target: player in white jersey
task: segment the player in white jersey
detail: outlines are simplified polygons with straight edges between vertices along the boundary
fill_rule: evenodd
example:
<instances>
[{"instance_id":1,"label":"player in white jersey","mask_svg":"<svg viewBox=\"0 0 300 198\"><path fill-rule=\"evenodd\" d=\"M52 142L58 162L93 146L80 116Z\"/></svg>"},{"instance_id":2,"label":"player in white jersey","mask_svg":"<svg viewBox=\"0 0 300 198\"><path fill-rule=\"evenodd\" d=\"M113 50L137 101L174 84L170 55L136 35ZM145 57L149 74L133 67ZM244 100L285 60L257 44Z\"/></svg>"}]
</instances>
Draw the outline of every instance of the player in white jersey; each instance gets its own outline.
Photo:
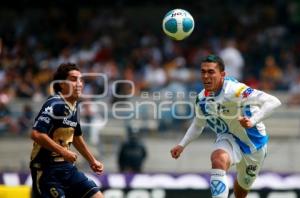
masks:
<instances>
[{"instance_id":1,"label":"player in white jersey","mask_svg":"<svg viewBox=\"0 0 300 198\"><path fill-rule=\"evenodd\" d=\"M209 55L202 60L201 67L201 78L205 89L197 96L195 107L195 118L180 143L171 149L171 154L173 158L177 159L189 143L200 135L204 127L207 126L215 132L217 136L213 151L211 155L211 162L212 166L210 184L211 192L213 198L227 198L229 190L226 173L232 165L236 165L237 173L237 177L234 183L234 193L236 198L243 198L247 196L248 192L256 177L262 165L266 155L268 137L262 120L269 116L275 108L279 107L281 103L277 98L266 93L252 88L229 77L225 77L224 66L223 60L219 57L215 55Z\"/></svg>"}]
</instances>

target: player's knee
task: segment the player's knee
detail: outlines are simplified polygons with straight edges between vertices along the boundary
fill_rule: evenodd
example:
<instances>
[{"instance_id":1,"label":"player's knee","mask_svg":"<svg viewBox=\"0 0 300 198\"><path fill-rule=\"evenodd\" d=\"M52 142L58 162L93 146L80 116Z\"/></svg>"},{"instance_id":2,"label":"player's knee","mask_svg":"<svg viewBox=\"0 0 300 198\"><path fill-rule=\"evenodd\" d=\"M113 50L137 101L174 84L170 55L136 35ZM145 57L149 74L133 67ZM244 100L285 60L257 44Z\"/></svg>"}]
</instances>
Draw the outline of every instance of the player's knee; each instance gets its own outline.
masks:
<instances>
[{"instance_id":1,"label":"player's knee","mask_svg":"<svg viewBox=\"0 0 300 198\"><path fill-rule=\"evenodd\" d=\"M212 168L214 169L218 169L227 170L226 161L222 159L216 159L212 160Z\"/></svg>"},{"instance_id":2,"label":"player's knee","mask_svg":"<svg viewBox=\"0 0 300 198\"><path fill-rule=\"evenodd\" d=\"M91 196L91 198L104 198L103 194L99 191L100 192L98 192Z\"/></svg>"},{"instance_id":3,"label":"player's knee","mask_svg":"<svg viewBox=\"0 0 300 198\"><path fill-rule=\"evenodd\" d=\"M230 164L229 156L228 155L225 151L219 150L215 151L214 151L211 156L211 161L213 170L214 169L218 169L227 170L229 168Z\"/></svg>"}]
</instances>

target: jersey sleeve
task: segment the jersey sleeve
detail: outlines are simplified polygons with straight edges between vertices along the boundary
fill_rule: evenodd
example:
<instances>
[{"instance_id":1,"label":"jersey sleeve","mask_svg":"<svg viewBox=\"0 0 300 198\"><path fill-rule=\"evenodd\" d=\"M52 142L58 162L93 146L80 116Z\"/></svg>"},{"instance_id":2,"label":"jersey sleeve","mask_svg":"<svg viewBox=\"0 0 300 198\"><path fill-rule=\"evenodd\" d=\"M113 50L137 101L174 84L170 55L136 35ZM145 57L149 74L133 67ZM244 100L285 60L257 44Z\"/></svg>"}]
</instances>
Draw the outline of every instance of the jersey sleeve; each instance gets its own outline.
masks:
<instances>
[{"instance_id":1,"label":"jersey sleeve","mask_svg":"<svg viewBox=\"0 0 300 198\"><path fill-rule=\"evenodd\" d=\"M228 89L227 91L233 100L234 99L235 101L239 101L241 102L250 95L251 95L254 90L250 87L243 83L237 81L235 82L231 82L227 89Z\"/></svg>"},{"instance_id":2,"label":"jersey sleeve","mask_svg":"<svg viewBox=\"0 0 300 198\"><path fill-rule=\"evenodd\" d=\"M80 123L78 121L78 123L75 129L74 135L77 136L81 136L82 135L82 131Z\"/></svg>"},{"instance_id":3,"label":"jersey sleeve","mask_svg":"<svg viewBox=\"0 0 300 198\"><path fill-rule=\"evenodd\" d=\"M239 102L242 107L247 107L255 106L259 107L259 110L252 112L250 118L251 122L255 125L266 118L270 116L275 109L281 105L281 102L276 97L259 90L255 89L252 88L242 83L237 83L231 86L231 90L233 91L235 99Z\"/></svg>"},{"instance_id":4,"label":"jersey sleeve","mask_svg":"<svg viewBox=\"0 0 300 198\"><path fill-rule=\"evenodd\" d=\"M48 133L50 130L53 124L54 120L54 111L55 105L52 104L48 102L46 102L42 107L38 115L35 119L34 126L33 124L33 129L38 131L39 132L44 133Z\"/></svg>"},{"instance_id":5,"label":"jersey sleeve","mask_svg":"<svg viewBox=\"0 0 300 198\"><path fill-rule=\"evenodd\" d=\"M200 94L199 94L196 99L195 104L195 116L192 122L183 138L181 140L179 144L180 145L184 147L185 147L191 142L197 138L202 134L204 127L206 123L206 120L202 112L200 107L202 100L201 100L199 95L202 95Z\"/></svg>"},{"instance_id":6,"label":"jersey sleeve","mask_svg":"<svg viewBox=\"0 0 300 198\"><path fill-rule=\"evenodd\" d=\"M252 93L244 99L243 104L246 105L255 105L259 107L259 110L253 113L253 114L250 119L252 123L254 125L269 117L274 111L277 108L281 105L281 103L279 99L274 96L271 95L259 90L255 90L254 88L253 93Z\"/></svg>"}]
</instances>

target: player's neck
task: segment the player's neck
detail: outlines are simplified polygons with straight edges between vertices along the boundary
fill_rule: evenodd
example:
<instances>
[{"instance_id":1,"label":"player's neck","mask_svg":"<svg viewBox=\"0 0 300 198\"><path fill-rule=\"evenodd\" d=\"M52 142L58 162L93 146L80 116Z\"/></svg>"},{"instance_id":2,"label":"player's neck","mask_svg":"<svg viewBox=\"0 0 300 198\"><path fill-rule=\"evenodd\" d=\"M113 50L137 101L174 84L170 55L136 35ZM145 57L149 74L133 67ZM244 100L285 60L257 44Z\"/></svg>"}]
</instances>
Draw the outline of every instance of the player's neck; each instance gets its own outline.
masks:
<instances>
[{"instance_id":1,"label":"player's neck","mask_svg":"<svg viewBox=\"0 0 300 198\"><path fill-rule=\"evenodd\" d=\"M75 104L77 100L78 99L76 99L69 97L64 99L66 100L66 101L72 105L76 105Z\"/></svg>"},{"instance_id":2,"label":"player's neck","mask_svg":"<svg viewBox=\"0 0 300 198\"><path fill-rule=\"evenodd\" d=\"M214 90L215 95L219 95L219 94L222 90L224 82L224 78L223 80L222 78L218 86L215 91Z\"/></svg>"},{"instance_id":3,"label":"player's neck","mask_svg":"<svg viewBox=\"0 0 300 198\"><path fill-rule=\"evenodd\" d=\"M67 104L72 108L74 108L75 105L77 101L77 98L75 98L71 96L68 97L64 96L61 92L60 95Z\"/></svg>"},{"instance_id":4,"label":"player's neck","mask_svg":"<svg viewBox=\"0 0 300 198\"><path fill-rule=\"evenodd\" d=\"M211 96L215 96L220 95L218 94L222 91L223 85L223 81L221 81L221 82L217 88L213 90L205 90L207 96L210 95Z\"/></svg>"}]
</instances>

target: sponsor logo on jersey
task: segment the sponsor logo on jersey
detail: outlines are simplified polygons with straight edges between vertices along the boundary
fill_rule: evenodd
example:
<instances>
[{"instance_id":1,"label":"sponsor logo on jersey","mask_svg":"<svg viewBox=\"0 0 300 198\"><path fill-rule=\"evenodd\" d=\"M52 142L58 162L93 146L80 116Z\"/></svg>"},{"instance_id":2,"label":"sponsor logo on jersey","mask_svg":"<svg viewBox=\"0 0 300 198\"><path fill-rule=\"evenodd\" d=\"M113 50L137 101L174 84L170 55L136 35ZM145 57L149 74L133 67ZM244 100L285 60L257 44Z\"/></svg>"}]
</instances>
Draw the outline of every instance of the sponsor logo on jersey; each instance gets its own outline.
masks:
<instances>
[{"instance_id":1,"label":"sponsor logo on jersey","mask_svg":"<svg viewBox=\"0 0 300 198\"><path fill-rule=\"evenodd\" d=\"M63 119L63 124L73 127L76 127L77 126L77 122L75 122L71 121L66 118Z\"/></svg>"},{"instance_id":2,"label":"sponsor logo on jersey","mask_svg":"<svg viewBox=\"0 0 300 198\"><path fill-rule=\"evenodd\" d=\"M209 116L207 120L208 125L214 132L219 133L224 133L228 132L229 128L225 121L222 119L218 117L210 116Z\"/></svg>"},{"instance_id":3,"label":"sponsor logo on jersey","mask_svg":"<svg viewBox=\"0 0 300 198\"><path fill-rule=\"evenodd\" d=\"M253 89L249 87L242 93L242 97L245 98L247 98L253 91Z\"/></svg>"},{"instance_id":4,"label":"sponsor logo on jersey","mask_svg":"<svg viewBox=\"0 0 300 198\"><path fill-rule=\"evenodd\" d=\"M42 121L48 124L50 123L50 118L48 117L43 116L39 116L38 121Z\"/></svg>"}]
</instances>

